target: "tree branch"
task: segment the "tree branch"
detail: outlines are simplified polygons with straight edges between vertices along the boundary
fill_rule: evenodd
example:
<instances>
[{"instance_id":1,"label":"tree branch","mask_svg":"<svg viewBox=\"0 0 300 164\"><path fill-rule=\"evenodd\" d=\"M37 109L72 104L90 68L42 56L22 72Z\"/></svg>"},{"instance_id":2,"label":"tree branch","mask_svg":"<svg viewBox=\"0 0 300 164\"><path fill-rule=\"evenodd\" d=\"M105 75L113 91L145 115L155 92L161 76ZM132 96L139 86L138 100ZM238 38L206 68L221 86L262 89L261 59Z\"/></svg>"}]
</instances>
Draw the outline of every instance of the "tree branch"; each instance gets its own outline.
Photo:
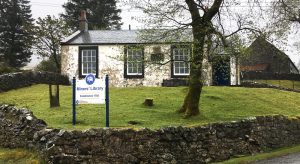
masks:
<instances>
[{"instance_id":1,"label":"tree branch","mask_svg":"<svg viewBox=\"0 0 300 164\"><path fill-rule=\"evenodd\" d=\"M212 20L212 19L219 11L219 9L223 1L224 0L215 0L213 4L204 15L203 14L204 19L208 20Z\"/></svg>"}]
</instances>

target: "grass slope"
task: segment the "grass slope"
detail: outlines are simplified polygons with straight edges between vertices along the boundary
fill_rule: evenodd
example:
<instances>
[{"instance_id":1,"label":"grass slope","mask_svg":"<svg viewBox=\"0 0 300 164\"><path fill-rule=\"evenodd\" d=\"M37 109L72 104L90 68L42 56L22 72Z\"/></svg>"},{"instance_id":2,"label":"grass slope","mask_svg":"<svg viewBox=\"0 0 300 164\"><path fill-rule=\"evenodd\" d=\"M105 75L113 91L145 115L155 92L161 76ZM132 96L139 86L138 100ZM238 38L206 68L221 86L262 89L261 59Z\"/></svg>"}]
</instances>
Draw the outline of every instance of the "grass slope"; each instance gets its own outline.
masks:
<instances>
[{"instance_id":1,"label":"grass slope","mask_svg":"<svg viewBox=\"0 0 300 164\"><path fill-rule=\"evenodd\" d=\"M175 112L180 106L188 89L184 87L167 88L163 87L141 87L139 88L111 88L110 93L110 123L111 127L130 127L139 128L143 127L152 128L158 128L168 126L192 126L214 122L218 122L234 120L260 115L267 115L280 114L292 116L300 116L300 94L272 89L238 88L240 87L204 87L201 100L201 115L188 119L184 119L181 114ZM48 85L35 85L30 87L20 89L2 93L0 93L0 103L7 103L30 109L39 118L45 120L50 127L69 129L84 129L101 127L105 126L105 109L104 105L81 105L77 106L77 118L78 124L75 126L72 125L71 90L71 86L61 86L61 107L53 109L49 108ZM150 108L142 105L145 98L153 98L155 106ZM136 125L128 124L129 121L136 121L140 123Z\"/></svg>"},{"instance_id":2,"label":"grass slope","mask_svg":"<svg viewBox=\"0 0 300 164\"><path fill-rule=\"evenodd\" d=\"M42 163L40 159L37 154L30 151L28 151L24 149L14 149L0 148L0 163L3 164L38 164Z\"/></svg>"}]
</instances>

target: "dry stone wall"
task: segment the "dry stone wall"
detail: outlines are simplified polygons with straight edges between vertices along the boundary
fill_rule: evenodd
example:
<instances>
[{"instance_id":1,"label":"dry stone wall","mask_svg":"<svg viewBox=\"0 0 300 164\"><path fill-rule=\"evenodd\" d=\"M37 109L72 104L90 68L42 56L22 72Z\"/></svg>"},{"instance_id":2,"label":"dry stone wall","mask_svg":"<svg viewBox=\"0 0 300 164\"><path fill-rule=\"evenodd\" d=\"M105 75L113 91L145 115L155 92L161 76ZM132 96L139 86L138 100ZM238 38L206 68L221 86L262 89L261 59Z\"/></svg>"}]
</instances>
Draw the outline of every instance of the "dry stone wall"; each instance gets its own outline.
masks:
<instances>
[{"instance_id":1,"label":"dry stone wall","mask_svg":"<svg viewBox=\"0 0 300 164\"><path fill-rule=\"evenodd\" d=\"M0 105L0 147L18 148L19 147L31 148L34 147L33 140L34 133L43 129L47 127L46 123L42 120L37 119L32 113L31 111L24 109L19 109L13 106L5 105Z\"/></svg>"},{"instance_id":2,"label":"dry stone wall","mask_svg":"<svg viewBox=\"0 0 300 164\"><path fill-rule=\"evenodd\" d=\"M62 75L49 72L35 72L30 71L26 72L22 72L0 75L0 92L6 91L10 90L29 86L35 84L53 84L66 85L70 85L70 82L67 76Z\"/></svg>"},{"instance_id":3,"label":"dry stone wall","mask_svg":"<svg viewBox=\"0 0 300 164\"><path fill-rule=\"evenodd\" d=\"M242 82L240 86L236 86L238 87L242 87L257 88L271 88L281 90L287 91L300 93L300 90L292 89L293 88L288 88L277 86L272 85L263 83L259 83L250 81L246 81Z\"/></svg>"},{"instance_id":4,"label":"dry stone wall","mask_svg":"<svg viewBox=\"0 0 300 164\"><path fill-rule=\"evenodd\" d=\"M193 127L169 127L157 130L141 129L142 130L124 129L112 129L108 128L92 129L84 131L68 131L60 129L49 129L43 121L36 118L29 111L5 105L0 105L0 146L5 147L22 147L34 149L42 153L47 163L207 163L225 160L238 155L258 153L266 150L300 143L300 118L290 119L282 115L272 116L261 116L234 122L224 123L216 123L203 126Z\"/></svg>"}]
</instances>

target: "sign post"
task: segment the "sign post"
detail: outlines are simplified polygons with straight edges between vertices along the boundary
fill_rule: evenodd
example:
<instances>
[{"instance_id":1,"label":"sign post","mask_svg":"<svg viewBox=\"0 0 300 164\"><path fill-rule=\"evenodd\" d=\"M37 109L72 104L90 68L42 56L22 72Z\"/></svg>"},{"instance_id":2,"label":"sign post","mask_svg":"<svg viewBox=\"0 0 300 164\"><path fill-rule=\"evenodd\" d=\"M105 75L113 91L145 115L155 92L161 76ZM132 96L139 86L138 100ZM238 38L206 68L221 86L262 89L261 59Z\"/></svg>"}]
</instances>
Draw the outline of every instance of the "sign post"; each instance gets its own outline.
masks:
<instances>
[{"instance_id":1,"label":"sign post","mask_svg":"<svg viewBox=\"0 0 300 164\"><path fill-rule=\"evenodd\" d=\"M98 79L92 74L90 74L86 76L84 80L76 80L74 76L73 79L73 97L72 106L73 108L72 113L73 115L72 120L74 126L76 123L76 105L79 104L106 104L106 127L109 127L109 80L108 75L106 75L104 79Z\"/></svg>"},{"instance_id":2,"label":"sign post","mask_svg":"<svg viewBox=\"0 0 300 164\"><path fill-rule=\"evenodd\" d=\"M106 100L105 98L106 102L106 127L109 127L109 78L107 74L105 78L106 90L106 95L105 93L106 96Z\"/></svg>"}]
</instances>

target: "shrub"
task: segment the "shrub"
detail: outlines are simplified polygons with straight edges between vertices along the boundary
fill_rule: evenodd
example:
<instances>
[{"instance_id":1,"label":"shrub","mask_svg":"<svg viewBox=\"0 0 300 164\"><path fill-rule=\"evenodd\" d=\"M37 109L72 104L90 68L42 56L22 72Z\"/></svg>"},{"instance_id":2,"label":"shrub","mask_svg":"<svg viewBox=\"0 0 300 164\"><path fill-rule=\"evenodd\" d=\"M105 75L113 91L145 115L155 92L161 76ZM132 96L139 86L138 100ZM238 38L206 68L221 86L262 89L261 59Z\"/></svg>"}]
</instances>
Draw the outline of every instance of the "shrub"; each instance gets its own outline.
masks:
<instances>
[{"instance_id":1,"label":"shrub","mask_svg":"<svg viewBox=\"0 0 300 164\"><path fill-rule=\"evenodd\" d=\"M42 61L35 67L35 71L39 71L54 72L58 72L58 70L55 63L53 59L47 59Z\"/></svg>"},{"instance_id":2,"label":"shrub","mask_svg":"<svg viewBox=\"0 0 300 164\"><path fill-rule=\"evenodd\" d=\"M19 71L19 69L11 67L7 64L2 62L0 62L0 74L4 74L8 73L17 72Z\"/></svg>"}]
</instances>

